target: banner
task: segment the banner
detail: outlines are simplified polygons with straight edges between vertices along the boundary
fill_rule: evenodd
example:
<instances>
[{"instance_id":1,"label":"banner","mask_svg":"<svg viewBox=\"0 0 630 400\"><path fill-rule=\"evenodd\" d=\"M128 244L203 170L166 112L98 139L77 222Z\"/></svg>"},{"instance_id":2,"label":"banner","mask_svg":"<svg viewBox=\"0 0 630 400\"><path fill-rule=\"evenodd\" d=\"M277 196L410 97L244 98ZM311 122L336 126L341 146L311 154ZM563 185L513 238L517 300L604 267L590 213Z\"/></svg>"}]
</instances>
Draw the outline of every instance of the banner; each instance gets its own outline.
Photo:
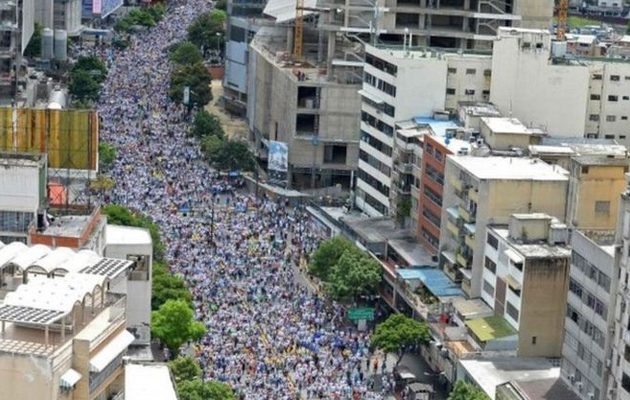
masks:
<instances>
[{"instance_id":1,"label":"banner","mask_svg":"<svg viewBox=\"0 0 630 400\"><path fill-rule=\"evenodd\" d=\"M286 173L288 170L288 147L287 143L283 142L275 141L270 141L269 144L268 169L271 171L282 172Z\"/></svg>"}]
</instances>

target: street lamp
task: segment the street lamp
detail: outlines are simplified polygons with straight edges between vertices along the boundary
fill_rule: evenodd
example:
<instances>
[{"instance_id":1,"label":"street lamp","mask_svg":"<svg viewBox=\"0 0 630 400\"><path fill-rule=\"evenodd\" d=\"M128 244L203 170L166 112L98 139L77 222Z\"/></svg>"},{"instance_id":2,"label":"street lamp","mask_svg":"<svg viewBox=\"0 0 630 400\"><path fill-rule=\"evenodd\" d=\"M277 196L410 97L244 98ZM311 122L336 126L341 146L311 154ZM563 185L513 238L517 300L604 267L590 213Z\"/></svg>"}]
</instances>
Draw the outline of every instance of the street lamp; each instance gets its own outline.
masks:
<instances>
[{"instance_id":1,"label":"street lamp","mask_svg":"<svg viewBox=\"0 0 630 400\"><path fill-rule=\"evenodd\" d=\"M222 33L220 32L216 32L215 34L217 38L216 42L217 44L217 57L221 57L220 56L221 53L220 48Z\"/></svg>"}]
</instances>

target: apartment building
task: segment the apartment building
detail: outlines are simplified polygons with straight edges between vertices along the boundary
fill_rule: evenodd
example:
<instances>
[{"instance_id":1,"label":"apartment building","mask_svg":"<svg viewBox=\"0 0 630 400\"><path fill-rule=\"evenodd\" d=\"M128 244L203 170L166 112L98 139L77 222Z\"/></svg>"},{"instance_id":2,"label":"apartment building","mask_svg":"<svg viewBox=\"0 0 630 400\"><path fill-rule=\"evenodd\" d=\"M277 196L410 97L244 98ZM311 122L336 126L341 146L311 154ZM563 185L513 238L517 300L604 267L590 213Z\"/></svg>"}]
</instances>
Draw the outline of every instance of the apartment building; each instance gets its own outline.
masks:
<instances>
[{"instance_id":1,"label":"apartment building","mask_svg":"<svg viewBox=\"0 0 630 400\"><path fill-rule=\"evenodd\" d=\"M126 330L126 296L112 291L108 288L126 280L132 261L98 257L92 252L75 252L63 247L47 253L44 246L27 247L18 241L7 245L0 245L0 274L4 283L2 291L3 302L0 306L1 333L0 338L0 380L12 383L2 388L0 399L123 399L124 383L122 358L135 337Z\"/></svg>"},{"instance_id":2,"label":"apartment building","mask_svg":"<svg viewBox=\"0 0 630 400\"><path fill-rule=\"evenodd\" d=\"M421 157L420 144L431 125L444 137L447 131L458 128L452 121L431 118L437 113L456 110L461 101L483 101L490 86L489 75L483 72L489 70L491 61L488 55L449 53L440 53L428 51L403 51L367 46L363 87L359 92L361 96L361 140L359 144L359 160L355 190L355 205L370 216L396 215L397 196L402 189L402 196L409 195L413 181L411 153L416 152L416 159ZM418 76L431 76L433 79L417 79Z\"/></svg>"},{"instance_id":3,"label":"apartment building","mask_svg":"<svg viewBox=\"0 0 630 400\"><path fill-rule=\"evenodd\" d=\"M564 338L562 353L561 376L566 383L581 399L590 400L608 399L606 392L610 375L610 362L612 355L612 329L614 325L615 291L618 273L615 263L614 231L584 231L576 230L572 232L571 244L572 248L569 287L567 298Z\"/></svg>"},{"instance_id":4,"label":"apartment building","mask_svg":"<svg viewBox=\"0 0 630 400\"><path fill-rule=\"evenodd\" d=\"M517 356L528 357L559 357L561 354L566 296L568 284L570 257L569 233L566 225L557 219L542 213L511 214L508 225L489 225L487 229L483 259L482 285L481 298L494 309L496 315L504 319L516 334L517 338L514 343Z\"/></svg>"},{"instance_id":5,"label":"apartment building","mask_svg":"<svg viewBox=\"0 0 630 400\"><path fill-rule=\"evenodd\" d=\"M630 144L630 138L627 133L630 128L628 111L630 103L630 63L621 58L594 58L574 55L565 58L567 42L554 42L550 33L545 30L511 29L501 28L493 49L493 72L489 99L505 115L510 114L529 126L541 127L551 135L611 139L615 139L625 145Z\"/></svg>"},{"instance_id":6,"label":"apartment building","mask_svg":"<svg viewBox=\"0 0 630 400\"><path fill-rule=\"evenodd\" d=\"M38 212L45 209L47 194L46 186L47 172L47 155L38 155L14 153L1 153L0 158L0 167L3 171L0 175L0 241L7 242L18 241L27 243L29 229L36 223Z\"/></svg>"},{"instance_id":7,"label":"apartment building","mask_svg":"<svg viewBox=\"0 0 630 400\"><path fill-rule=\"evenodd\" d=\"M16 95L18 91L18 85L24 84L26 75L24 67L22 65L22 56L34 32L34 14L35 0L3 0L0 4L1 10L0 19L0 97L4 100L4 104L10 104L12 97Z\"/></svg>"},{"instance_id":8,"label":"apartment building","mask_svg":"<svg viewBox=\"0 0 630 400\"><path fill-rule=\"evenodd\" d=\"M550 165L535 159L504 157L490 157L456 156L447 156L444 180L445 184L443 192L440 240L440 265L451 279L457 282L461 281L461 287L468 297L475 298L482 294L483 256L486 240L486 224L508 224L511 214L540 212L562 220L566 211L566 197L568 182L567 171L557 166Z\"/></svg>"}]
</instances>

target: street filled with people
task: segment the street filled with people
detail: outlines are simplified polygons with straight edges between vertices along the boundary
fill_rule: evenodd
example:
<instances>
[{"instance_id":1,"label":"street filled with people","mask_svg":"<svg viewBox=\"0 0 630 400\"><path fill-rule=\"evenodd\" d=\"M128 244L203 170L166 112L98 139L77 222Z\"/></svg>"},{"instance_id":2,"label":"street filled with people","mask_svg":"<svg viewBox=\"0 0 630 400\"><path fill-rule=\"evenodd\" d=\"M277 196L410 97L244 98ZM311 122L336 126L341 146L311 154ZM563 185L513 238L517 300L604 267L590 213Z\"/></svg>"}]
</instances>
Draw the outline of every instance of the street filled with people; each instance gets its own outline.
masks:
<instances>
[{"instance_id":1,"label":"street filled with people","mask_svg":"<svg viewBox=\"0 0 630 400\"><path fill-rule=\"evenodd\" d=\"M242 399L263 400L306 399L383 399L391 392L392 384L381 357L369 351L369 335L348 325L339 306L312 290L298 278L300 257L316 248L319 239L307 221L303 208L234 188L229 179L212 170L204 159L197 140L187 134L191 117L185 108L170 101L168 97L169 76L168 47L185 38L187 25L199 14L213 6L204 0L170 2L166 17L155 27L135 35L127 49L99 48L92 50L105 60L110 70L97 107L101 117L100 139L114 145L118 155L109 172L117 184L103 200L141 211L153 219L160 228L171 273L183 275L191 289L196 316L208 329L207 335L197 344L191 346L202 366L206 378L228 383ZM375 387L374 373L385 374L385 379Z\"/></svg>"}]
</instances>

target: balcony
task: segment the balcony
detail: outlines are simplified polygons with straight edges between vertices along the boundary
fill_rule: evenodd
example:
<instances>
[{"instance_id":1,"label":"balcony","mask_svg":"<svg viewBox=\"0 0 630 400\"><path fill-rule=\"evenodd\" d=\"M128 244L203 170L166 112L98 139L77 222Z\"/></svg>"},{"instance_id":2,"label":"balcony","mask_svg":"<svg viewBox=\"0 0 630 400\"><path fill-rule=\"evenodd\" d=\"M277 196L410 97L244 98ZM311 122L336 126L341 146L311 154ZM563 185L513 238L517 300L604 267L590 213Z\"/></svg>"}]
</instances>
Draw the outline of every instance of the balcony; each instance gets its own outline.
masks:
<instances>
[{"instance_id":1,"label":"balcony","mask_svg":"<svg viewBox=\"0 0 630 400\"><path fill-rule=\"evenodd\" d=\"M462 281L462 275L461 273L455 265L449 263L445 263L444 266L443 270L444 272L452 281L457 283Z\"/></svg>"},{"instance_id":2,"label":"balcony","mask_svg":"<svg viewBox=\"0 0 630 400\"><path fill-rule=\"evenodd\" d=\"M465 268L470 268L470 258L465 256L461 253L458 252L456 256L457 263L460 265Z\"/></svg>"},{"instance_id":3,"label":"balcony","mask_svg":"<svg viewBox=\"0 0 630 400\"><path fill-rule=\"evenodd\" d=\"M452 233L455 237L458 237L460 232L458 227L449 220L448 222L447 220L447 230Z\"/></svg>"},{"instance_id":4,"label":"balcony","mask_svg":"<svg viewBox=\"0 0 630 400\"><path fill-rule=\"evenodd\" d=\"M469 190L468 195L469 200L471 200L476 203L478 204L479 200L479 194L477 189L472 189L474 190Z\"/></svg>"},{"instance_id":5,"label":"balcony","mask_svg":"<svg viewBox=\"0 0 630 400\"><path fill-rule=\"evenodd\" d=\"M455 190L460 191L462 190L463 186L461 181L455 177L450 177L449 179L449 183Z\"/></svg>"},{"instance_id":6,"label":"balcony","mask_svg":"<svg viewBox=\"0 0 630 400\"><path fill-rule=\"evenodd\" d=\"M459 214L460 216L465 222L470 223L472 220L473 219L470 212L467 209L460 205L459 208Z\"/></svg>"},{"instance_id":7,"label":"balcony","mask_svg":"<svg viewBox=\"0 0 630 400\"><path fill-rule=\"evenodd\" d=\"M474 235L466 235L465 238L465 242L468 247L472 249L474 249L475 245L475 239Z\"/></svg>"},{"instance_id":8,"label":"balcony","mask_svg":"<svg viewBox=\"0 0 630 400\"><path fill-rule=\"evenodd\" d=\"M461 288L468 297L472 296L471 295L471 285L470 280L464 279L461 283Z\"/></svg>"}]
</instances>

